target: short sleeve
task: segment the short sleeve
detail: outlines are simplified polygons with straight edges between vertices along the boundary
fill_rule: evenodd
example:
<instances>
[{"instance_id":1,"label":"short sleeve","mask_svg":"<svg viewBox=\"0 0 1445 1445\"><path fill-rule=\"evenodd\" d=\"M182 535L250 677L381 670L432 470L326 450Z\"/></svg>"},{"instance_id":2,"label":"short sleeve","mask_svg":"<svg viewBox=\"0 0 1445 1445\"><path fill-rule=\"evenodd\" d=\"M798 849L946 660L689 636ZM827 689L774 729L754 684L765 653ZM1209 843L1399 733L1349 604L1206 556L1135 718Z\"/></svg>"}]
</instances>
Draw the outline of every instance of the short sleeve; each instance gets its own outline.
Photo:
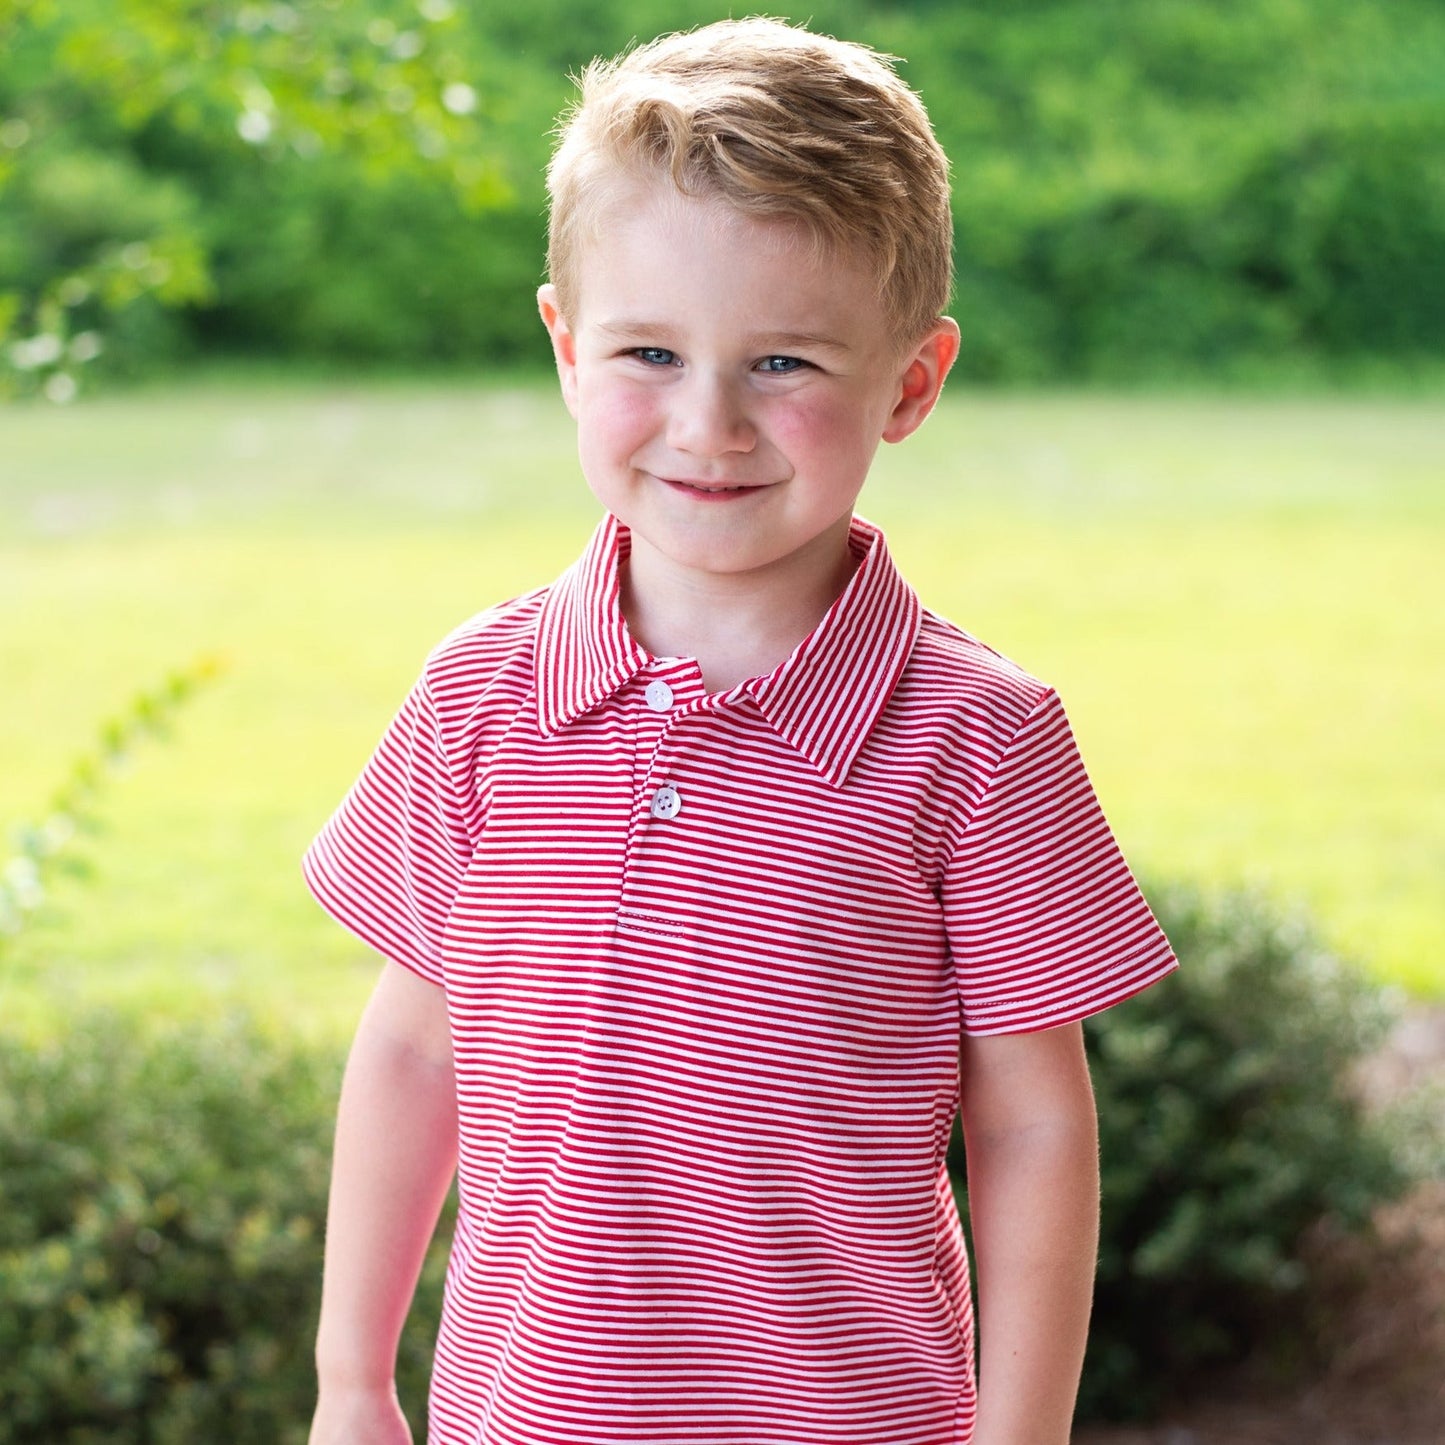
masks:
<instances>
[{"instance_id":1,"label":"short sleeve","mask_svg":"<svg viewBox=\"0 0 1445 1445\"><path fill-rule=\"evenodd\" d=\"M1106 1008L1147 987L1177 966L1172 950L1133 879L1096 798L1059 698L1051 691L1034 707L1007 745L949 860L941 895L965 1034L982 1035L1034 1031L1069 1023Z\"/></svg>"},{"instance_id":2,"label":"short sleeve","mask_svg":"<svg viewBox=\"0 0 1445 1445\"><path fill-rule=\"evenodd\" d=\"M423 677L413 688L360 776L306 853L302 868L309 887L326 912L378 951L434 983L443 984L442 937L472 853L464 812L447 760L432 698Z\"/></svg>"}]
</instances>

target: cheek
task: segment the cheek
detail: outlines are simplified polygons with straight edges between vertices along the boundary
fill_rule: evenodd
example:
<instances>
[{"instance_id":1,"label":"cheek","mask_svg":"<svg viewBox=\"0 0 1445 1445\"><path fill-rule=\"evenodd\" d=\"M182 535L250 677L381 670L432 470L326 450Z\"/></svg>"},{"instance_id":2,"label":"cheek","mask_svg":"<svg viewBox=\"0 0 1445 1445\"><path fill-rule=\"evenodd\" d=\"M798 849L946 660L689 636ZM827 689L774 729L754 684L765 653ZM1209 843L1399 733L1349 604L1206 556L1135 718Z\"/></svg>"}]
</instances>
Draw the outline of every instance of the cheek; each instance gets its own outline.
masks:
<instances>
[{"instance_id":1,"label":"cheek","mask_svg":"<svg viewBox=\"0 0 1445 1445\"><path fill-rule=\"evenodd\" d=\"M579 449L584 457L619 460L628 457L653 435L660 425L658 405L649 394L636 388L593 386L582 391L578 414Z\"/></svg>"},{"instance_id":2,"label":"cheek","mask_svg":"<svg viewBox=\"0 0 1445 1445\"><path fill-rule=\"evenodd\" d=\"M797 457L826 453L838 456L854 452L871 454L872 445L864 435L864 420L857 405L846 399L799 396L791 400L789 405L779 409L770 420L770 434L780 448Z\"/></svg>"}]
</instances>

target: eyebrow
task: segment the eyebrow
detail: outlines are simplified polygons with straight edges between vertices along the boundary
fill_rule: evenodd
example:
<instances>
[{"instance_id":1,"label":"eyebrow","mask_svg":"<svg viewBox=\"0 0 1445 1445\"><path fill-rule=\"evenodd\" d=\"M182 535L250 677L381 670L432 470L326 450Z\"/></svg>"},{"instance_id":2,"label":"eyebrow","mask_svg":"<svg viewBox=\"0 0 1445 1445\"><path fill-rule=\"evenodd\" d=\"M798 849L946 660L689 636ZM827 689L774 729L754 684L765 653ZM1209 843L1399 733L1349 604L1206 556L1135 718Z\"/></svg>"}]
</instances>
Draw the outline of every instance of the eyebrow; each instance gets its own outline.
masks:
<instances>
[{"instance_id":1,"label":"eyebrow","mask_svg":"<svg viewBox=\"0 0 1445 1445\"><path fill-rule=\"evenodd\" d=\"M851 349L845 342L822 334L798 332L770 332L751 335L744 340L745 350L761 353L779 353L794 349L831 351L837 353L846 353ZM621 320L599 323L597 329L615 339L636 344L656 343L667 338L671 329L666 323L641 321Z\"/></svg>"}]
</instances>

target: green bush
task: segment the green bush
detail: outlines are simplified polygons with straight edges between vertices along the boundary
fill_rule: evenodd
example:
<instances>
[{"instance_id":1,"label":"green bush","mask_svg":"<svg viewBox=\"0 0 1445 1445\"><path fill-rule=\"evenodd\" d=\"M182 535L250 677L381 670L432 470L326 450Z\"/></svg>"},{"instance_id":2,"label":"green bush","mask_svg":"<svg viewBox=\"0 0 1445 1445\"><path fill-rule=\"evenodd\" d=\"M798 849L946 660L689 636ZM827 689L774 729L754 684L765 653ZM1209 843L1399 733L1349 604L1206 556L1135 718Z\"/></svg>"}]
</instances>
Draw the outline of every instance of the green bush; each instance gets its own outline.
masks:
<instances>
[{"instance_id":1,"label":"green bush","mask_svg":"<svg viewBox=\"0 0 1445 1445\"><path fill-rule=\"evenodd\" d=\"M1306 922L1247 892L1208 893L1180 885L1150 891L1151 902L1181 960L1180 971L1131 1000L1086 1021L1085 1032L1099 1109L1103 1212L1094 1314L1079 1401L1081 1419L1147 1418L1171 1392L1200 1383L1214 1367L1270 1351L1284 1370L1302 1364L1310 1346L1304 1308L1310 1298L1308 1231L1324 1220L1340 1235L1366 1233L1374 1207L1403 1193L1417 1170L1438 1165L1438 1150L1391 1119L1371 1116L1354 1088L1357 1068L1387 1033L1392 1012L1387 994L1323 947ZM962 1140L956 1129L949 1160L961 1212L967 1221Z\"/></svg>"},{"instance_id":2,"label":"green bush","mask_svg":"<svg viewBox=\"0 0 1445 1445\"><path fill-rule=\"evenodd\" d=\"M1400 1193L1408 1183L1402 1139L1364 1108L1354 1087L1357 1065L1384 1037L1390 1013L1382 991L1323 948L1308 926L1246 893L1211 895L1178 886L1151 898L1183 964L1171 979L1085 1024L1100 1112L1104 1214L1095 1316L1081 1399L1084 1414L1118 1416L1144 1414L1170 1389L1217 1365L1284 1342L1302 1345L1302 1303L1309 1294L1304 1236L1311 1225L1326 1218L1343 1233L1365 1230L1375 1205Z\"/></svg>"},{"instance_id":3,"label":"green bush","mask_svg":"<svg viewBox=\"0 0 1445 1445\"><path fill-rule=\"evenodd\" d=\"M0 1441L5 1445L188 1445L205 1440L244 1445L305 1445L314 1393L313 1344L319 1297L323 1222L339 1064L331 1056L279 1042L236 1020L200 1033L171 1029L137 1033L134 1023L98 1016L81 1018L62 1038L40 1045L0 1032ZM420 1418L444 1261L440 1244L433 1251L403 1348L399 1377L405 1403Z\"/></svg>"}]
</instances>

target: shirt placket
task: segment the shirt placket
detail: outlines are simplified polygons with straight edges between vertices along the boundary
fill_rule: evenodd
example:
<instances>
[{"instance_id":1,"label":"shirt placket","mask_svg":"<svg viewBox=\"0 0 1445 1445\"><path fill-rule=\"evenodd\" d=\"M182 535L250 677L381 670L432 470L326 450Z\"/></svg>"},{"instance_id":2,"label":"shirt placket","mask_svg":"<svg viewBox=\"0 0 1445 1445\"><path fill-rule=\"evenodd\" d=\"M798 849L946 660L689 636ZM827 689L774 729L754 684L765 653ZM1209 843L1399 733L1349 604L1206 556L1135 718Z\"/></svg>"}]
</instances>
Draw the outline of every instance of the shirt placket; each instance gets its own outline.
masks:
<instances>
[{"instance_id":1,"label":"shirt placket","mask_svg":"<svg viewBox=\"0 0 1445 1445\"><path fill-rule=\"evenodd\" d=\"M636 755L633 797L618 913L618 926L628 931L675 933L681 931L677 920L657 911L656 906L638 907L634 899L638 872L657 848L667 848L667 832L683 826L688 784L678 754L679 736L705 704L706 695L699 669L693 659L660 659L642 672L637 698Z\"/></svg>"}]
</instances>

